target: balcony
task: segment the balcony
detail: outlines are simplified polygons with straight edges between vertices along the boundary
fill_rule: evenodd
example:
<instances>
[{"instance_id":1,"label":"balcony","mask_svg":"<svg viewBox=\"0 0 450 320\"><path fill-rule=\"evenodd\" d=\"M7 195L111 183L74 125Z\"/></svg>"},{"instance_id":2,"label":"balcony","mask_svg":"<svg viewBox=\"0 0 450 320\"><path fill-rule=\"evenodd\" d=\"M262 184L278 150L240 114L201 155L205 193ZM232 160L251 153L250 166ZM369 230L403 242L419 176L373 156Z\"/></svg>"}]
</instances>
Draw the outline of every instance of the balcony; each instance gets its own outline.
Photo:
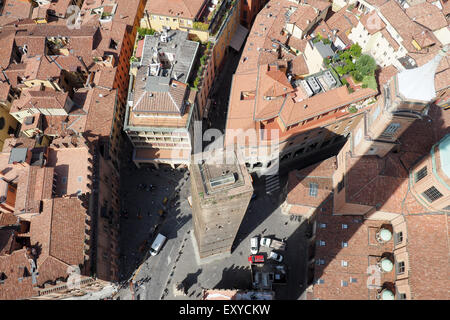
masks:
<instances>
[{"instance_id":1,"label":"balcony","mask_svg":"<svg viewBox=\"0 0 450 320\"><path fill-rule=\"evenodd\" d=\"M215 41L215 37L223 27L233 9L235 8L236 0L211 0L208 5L204 7L203 11L194 23L193 25L193 29L202 31L206 31L210 34L209 41Z\"/></svg>"},{"instance_id":2,"label":"balcony","mask_svg":"<svg viewBox=\"0 0 450 320\"><path fill-rule=\"evenodd\" d=\"M206 45L207 46L201 45L200 47L200 51L201 57L197 61L196 65L193 69L193 74L197 76L196 77L192 79L191 79L193 88L200 91L203 85L203 81L205 76L207 73L209 65L209 62L211 58L212 54L212 45L209 41Z\"/></svg>"}]
</instances>

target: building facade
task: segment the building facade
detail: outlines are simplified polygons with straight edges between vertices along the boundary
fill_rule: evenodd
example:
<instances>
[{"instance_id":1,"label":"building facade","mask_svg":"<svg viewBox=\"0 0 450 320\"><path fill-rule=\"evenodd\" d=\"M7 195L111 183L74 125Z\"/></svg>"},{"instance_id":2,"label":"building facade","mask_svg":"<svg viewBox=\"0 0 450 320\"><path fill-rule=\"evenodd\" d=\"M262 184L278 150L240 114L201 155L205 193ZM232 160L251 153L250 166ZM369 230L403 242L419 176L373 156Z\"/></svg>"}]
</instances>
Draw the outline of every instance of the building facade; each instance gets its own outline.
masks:
<instances>
[{"instance_id":1,"label":"building facade","mask_svg":"<svg viewBox=\"0 0 450 320\"><path fill-rule=\"evenodd\" d=\"M133 160L138 166L145 163L151 163L157 166L161 163L169 164L173 166L182 164L187 166L189 164L193 137L193 121L199 117L195 101L195 91L191 91L188 84L198 53L199 43L187 39L188 33L178 30L168 30L158 36L146 36L142 45L142 58L131 76L127 110L125 122L125 131L128 135L134 147Z\"/></svg>"}]
</instances>

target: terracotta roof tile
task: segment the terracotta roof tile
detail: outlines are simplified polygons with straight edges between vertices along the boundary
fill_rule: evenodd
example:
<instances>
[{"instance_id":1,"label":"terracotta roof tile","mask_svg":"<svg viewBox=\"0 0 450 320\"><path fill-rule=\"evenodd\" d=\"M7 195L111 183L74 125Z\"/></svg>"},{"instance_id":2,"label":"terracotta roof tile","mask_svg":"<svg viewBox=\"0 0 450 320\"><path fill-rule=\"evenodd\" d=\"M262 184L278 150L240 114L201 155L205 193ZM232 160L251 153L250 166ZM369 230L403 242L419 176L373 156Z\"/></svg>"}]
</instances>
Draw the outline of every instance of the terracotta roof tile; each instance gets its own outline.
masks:
<instances>
[{"instance_id":1,"label":"terracotta roof tile","mask_svg":"<svg viewBox=\"0 0 450 320\"><path fill-rule=\"evenodd\" d=\"M292 171L289 173L288 184L288 191L287 202L290 204L299 204L305 206L313 207L317 208L327 199L330 194L330 192L333 188L332 183L332 175L334 171L334 166L336 159L333 157L319 163L297 171ZM310 193L310 184L317 184L317 195L313 197Z\"/></svg>"},{"instance_id":2,"label":"terracotta roof tile","mask_svg":"<svg viewBox=\"0 0 450 320\"><path fill-rule=\"evenodd\" d=\"M431 32L422 27L418 24L412 21L408 16L402 9L397 2L393 1L388 1L379 8L382 14L389 22L395 30L399 33L403 40L402 44L409 52L413 52L417 51L412 42L414 39L422 46L429 45L437 41Z\"/></svg>"},{"instance_id":3,"label":"terracotta roof tile","mask_svg":"<svg viewBox=\"0 0 450 320\"><path fill-rule=\"evenodd\" d=\"M449 226L449 221L447 215L442 214L440 215L423 215L407 216L406 220L408 231L408 250L410 269L409 280L413 299L420 300L448 299L448 289L450 286L450 280L448 276L448 256L450 251L448 230Z\"/></svg>"},{"instance_id":4,"label":"terracotta roof tile","mask_svg":"<svg viewBox=\"0 0 450 320\"><path fill-rule=\"evenodd\" d=\"M0 274L4 272L7 277L2 285L2 290L0 290L0 300L12 300L23 299L35 295L35 291L33 289L32 281L31 277L23 277L24 270L23 267L26 267L30 272L30 263L25 249L15 250L11 255L0 255ZM18 278L22 278L21 282Z\"/></svg>"},{"instance_id":5,"label":"terracotta roof tile","mask_svg":"<svg viewBox=\"0 0 450 320\"><path fill-rule=\"evenodd\" d=\"M39 273L38 280L38 284L42 284L49 280L53 280L67 275L67 267L70 265L79 265L84 263L84 251L86 211L78 198L57 198L49 200L44 200L43 209L42 213L31 218L30 237L31 246L40 245L40 253L37 259L37 265Z\"/></svg>"},{"instance_id":6,"label":"terracotta roof tile","mask_svg":"<svg viewBox=\"0 0 450 320\"><path fill-rule=\"evenodd\" d=\"M362 16L360 20L364 27L369 33L369 34L373 34L385 28L386 24L382 21L378 14L375 10L374 10L369 13Z\"/></svg>"},{"instance_id":7,"label":"terracotta roof tile","mask_svg":"<svg viewBox=\"0 0 450 320\"><path fill-rule=\"evenodd\" d=\"M65 109L67 100L69 98L67 92L61 92L49 90L47 91L23 90L20 99L16 99L13 103L10 111L11 113L20 111L24 109L34 108L43 109Z\"/></svg>"},{"instance_id":8,"label":"terracotta roof tile","mask_svg":"<svg viewBox=\"0 0 450 320\"><path fill-rule=\"evenodd\" d=\"M18 218L11 213L7 212L0 212L0 226L5 226L15 224L18 222Z\"/></svg>"},{"instance_id":9,"label":"terracotta roof tile","mask_svg":"<svg viewBox=\"0 0 450 320\"><path fill-rule=\"evenodd\" d=\"M205 2L205 0L151 0L153 1L148 1L145 8L150 14L154 14L193 19L199 14L201 9Z\"/></svg>"},{"instance_id":10,"label":"terracotta roof tile","mask_svg":"<svg viewBox=\"0 0 450 320\"><path fill-rule=\"evenodd\" d=\"M342 106L368 98L377 94L377 92L369 88L360 89L350 94L345 86L342 86L325 92L320 93L300 102L296 103L293 99L288 99L280 112L280 116L286 126L289 126L299 122L316 116L335 109ZM303 108L306 104L307 108Z\"/></svg>"},{"instance_id":11,"label":"terracotta roof tile","mask_svg":"<svg viewBox=\"0 0 450 320\"><path fill-rule=\"evenodd\" d=\"M434 31L448 26L448 24L442 11L436 6L428 2L424 2L419 4L406 8L405 12L411 19L420 24Z\"/></svg>"},{"instance_id":12,"label":"terracotta roof tile","mask_svg":"<svg viewBox=\"0 0 450 320\"><path fill-rule=\"evenodd\" d=\"M13 22L19 19L28 18L30 17L32 7L32 3L28 1L20 0L5 0L2 5L3 9L1 13L0 20L0 26Z\"/></svg>"}]
</instances>

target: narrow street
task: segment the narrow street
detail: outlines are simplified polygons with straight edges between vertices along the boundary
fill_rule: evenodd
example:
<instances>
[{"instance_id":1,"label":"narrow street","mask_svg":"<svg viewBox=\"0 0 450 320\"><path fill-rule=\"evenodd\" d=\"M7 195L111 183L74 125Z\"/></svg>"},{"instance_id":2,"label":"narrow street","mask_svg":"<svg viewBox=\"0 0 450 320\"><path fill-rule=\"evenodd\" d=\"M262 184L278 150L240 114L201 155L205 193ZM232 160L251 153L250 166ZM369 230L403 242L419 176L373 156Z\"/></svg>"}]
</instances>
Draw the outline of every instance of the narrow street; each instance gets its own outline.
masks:
<instances>
[{"instance_id":1,"label":"narrow street","mask_svg":"<svg viewBox=\"0 0 450 320\"><path fill-rule=\"evenodd\" d=\"M220 71L211 93L212 104L208 113L208 118L204 124L203 131L209 128L214 128L219 130L224 134L226 123L226 119L228 110L229 96L231 89L232 79L238 65L242 51L238 52L230 48L222 70Z\"/></svg>"}]
</instances>

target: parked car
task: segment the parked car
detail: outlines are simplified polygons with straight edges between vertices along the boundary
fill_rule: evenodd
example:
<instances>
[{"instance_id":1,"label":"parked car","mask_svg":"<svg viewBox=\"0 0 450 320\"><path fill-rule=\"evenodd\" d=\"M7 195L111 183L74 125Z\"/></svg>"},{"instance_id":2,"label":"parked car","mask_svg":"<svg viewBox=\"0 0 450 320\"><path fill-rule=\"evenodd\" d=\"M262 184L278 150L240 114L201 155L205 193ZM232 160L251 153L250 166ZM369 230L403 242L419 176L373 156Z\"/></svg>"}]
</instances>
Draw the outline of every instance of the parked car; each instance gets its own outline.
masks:
<instances>
[{"instance_id":1,"label":"parked car","mask_svg":"<svg viewBox=\"0 0 450 320\"><path fill-rule=\"evenodd\" d=\"M285 250L286 246L286 244L284 241L280 241L275 239L272 239L267 237L263 237L260 242L261 246L269 247L274 249L281 250Z\"/></svg>"},{"instance_id":2,"label":"parked car","mask_svg":"<svg viewBox=\"0 0 450 320\"><path fill-rule=\"evenodd\" d=\"M166 236L163 235L159 233L156 238L152 244L150 249L150 253L152 256L156 256L166 241L167 240Z\"/></svg>"},{"instance_id":3,"label":"parked car","mask_svg":"<svg viewBox=\"0 0 450 320\"><path fill-rule=\"evenodd\" d=\"M269 255L268 259L270 259L274 260L278 262L282 262L283 258L283 256L273 251L271 251Z\"/></svg>"},{"instance_id":4,"label":"parked car","mask_svg":"<svg viewBox=\"0 0 450 320\"><path fill-rule=\"evenodd\" d=\"M257 236L250 238L251 249L251 253L253 254L257 254L259 250L259 237Z\"/></svg>"},{"instance_id":5,"label":"parked car","mask_svg":"<svg viewBox=\"0 0 450 320\"><path fill-rule=\"evenodd\" d=\"M265 261L264 255L250 255L248 258L248 260L251 264L256 263L264 263Z\"/></svg>"}]
</instances>

